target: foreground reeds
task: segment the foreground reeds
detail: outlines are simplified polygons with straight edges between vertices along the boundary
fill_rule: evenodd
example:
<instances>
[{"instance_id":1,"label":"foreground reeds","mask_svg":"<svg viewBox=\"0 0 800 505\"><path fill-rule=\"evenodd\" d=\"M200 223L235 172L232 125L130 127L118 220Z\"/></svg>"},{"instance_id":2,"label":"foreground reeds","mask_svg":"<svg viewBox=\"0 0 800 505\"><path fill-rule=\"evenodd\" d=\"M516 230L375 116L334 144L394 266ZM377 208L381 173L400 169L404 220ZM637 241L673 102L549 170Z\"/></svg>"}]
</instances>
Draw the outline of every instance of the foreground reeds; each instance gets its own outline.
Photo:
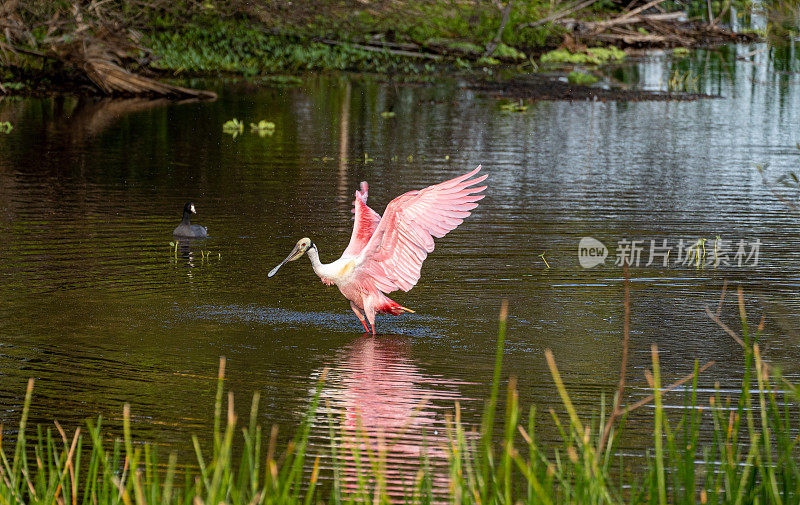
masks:
<instances>
[{"instance_id":1,"label":"foreground reeds","mask_svg":"<svg viewBox=\"0 0 800 505\"><path fill-rule=\"evenodd\" d=\"M723 398L718 390L708 398L708 405L698 406L698 375L713 364L697 365L693 374L669 386L663 386L657 347L652 346L652 370L646 373L653 395L631 405L623 406L627 360L629 301L626 281L626 310L620 383L609 410L602 406L588 419L578 414L562 381L553 354L546 351L547 362L567 416L563 419L552 410L549 417L562 435L559 447L539 445L536 436L536 409L532 407L523 420L513 380L509 380L501 440L494 440L505 331L505 305L501 311L495 374L479 434L461 421L459 405L447 420L447 440L438 449L447 455L448 466L436 469L422 457L419 470L400 493L387 485L387 444L356 426L347 437L342 422L329 416L329 447L310 446L312 421L319 415L320 387L307 416L287 446L279 450L275 428L266 438L257 422L259 396L255 394L247 423L238 423L230 392L224 414L224 358L220 366L211 454L204 454L199 439L192 439L197 461L179 463L174 453L164 462L153 445L132 441L129 406L123 409L123 439L108 443L99 420L67 434L57 422L54 429L37 428L33 435L26 426L34 382L30 380L13 450L5 439L0 446L0 505L31 503L71 505L152 504L217 505L221 504L402 503L452 502L456 504L653 503L800 504L800 468L797 389L768 366L761 356L757 342L761 327L754 334L749 330L741 290L738 301L743 331L739 336L720 319L720 310L707 314L743 347L744 364L739 398ZM620 423L630 411L652 402L653 439L643 471L633 477L613 470L622 466L622 456L614 453L620 436ZM687 402L677 418L666 415L662 395L681 387ZM444 476L444 489L433 486L436 472ZM710 427L713 436L700 439L701 426Z\"/></svg>"}]
</instances>

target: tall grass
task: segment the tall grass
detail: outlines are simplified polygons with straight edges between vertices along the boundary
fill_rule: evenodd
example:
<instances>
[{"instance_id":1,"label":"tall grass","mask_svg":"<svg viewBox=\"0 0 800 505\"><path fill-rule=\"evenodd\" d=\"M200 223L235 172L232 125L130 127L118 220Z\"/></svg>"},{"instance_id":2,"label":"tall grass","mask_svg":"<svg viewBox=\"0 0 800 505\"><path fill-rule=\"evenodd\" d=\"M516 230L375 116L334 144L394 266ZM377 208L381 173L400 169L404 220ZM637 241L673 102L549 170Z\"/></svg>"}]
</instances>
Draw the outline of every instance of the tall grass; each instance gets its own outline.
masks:
<instances>
[{"instance_id":1,"label":"tall grass","mask_svg":"<svg viewBox=\"0 0 800 505\"><path fill-rule=\"evenodd\" d=\"M311 445L311 428L318 416L322 381L307 414L291 441L279 450L276 428L266 438L257 421L259 395L253 396L249 418L242 424L236 415L232 394L224 392L224 357L220 364L210 453L204 454L200 440L192 438L197 460L180 464L175 453L164 460L153 445L132 440L129 405L123 409L123 438L109 443L99 418L68 435L57 422L52 429L26 427L34 383L29 381L14 448L0 439L0 504L149 505L289 504L416 503L449 502L456 504L612 504L616 503L745 504L800 504L800 470L797 390L764 361L758 345L762 325L754 334L749 331L741 290L739 300L742 335L733 331L709 308L707 314L744 348L744 367L738 399L725 399L718 390L708 398L708 405L698 405L698 376L711 365L695 365L695 372L670 386L663 386L657 347L652 347L652 370L646 372L653 395L634 404L623 406L626 359L622 362L620 386L609 411L602 402L596 413L581 413L574 407L550 350L545 354L566 418L551 410L549 418L561 435L557 447L537 442L537 410L521 410L513 378L509 380L503 412L498 411L505 330L505 305L501 312L494 379L479 436L469 436L473 429L462 421L458 404L446 421L446 490L437 490L433 483L440 468L435 468L423 458L415 478L404 483L404 493L390 492L387 480L387 441L370 439L360 424L355 430L362 443L346 443L345 424L328 413L329 446ZM644 470L636 477L612 471L624 458L615 452L620 436L619 425L628 412L651 403L653 436ZM681 386L687 402L677 415L667 415L662 396ZM493 428L502 421L501 439L493 439ZM711 439L701 440L700 429L710 428ZM627 288L626 284L625 357L627 353Z\"/></svg>"}]
</instances>

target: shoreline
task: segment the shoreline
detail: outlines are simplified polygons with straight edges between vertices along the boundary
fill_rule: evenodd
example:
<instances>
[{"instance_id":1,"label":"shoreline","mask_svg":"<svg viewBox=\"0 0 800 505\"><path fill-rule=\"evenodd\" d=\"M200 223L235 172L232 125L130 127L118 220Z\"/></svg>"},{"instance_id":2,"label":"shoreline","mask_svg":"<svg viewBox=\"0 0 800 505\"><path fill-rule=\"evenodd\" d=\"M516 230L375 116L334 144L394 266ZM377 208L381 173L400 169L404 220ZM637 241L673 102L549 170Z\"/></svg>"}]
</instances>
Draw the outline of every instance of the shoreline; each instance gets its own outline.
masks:
<instances>
[{"instance_id":1,"label":"shoreline","mask_svg":"<svg viewBox=\"0 0 800 505\"><path fill-rule=\"evenodd\" d=\"M292 80L308 71L368 73L406 82L424 82L447 77L463 78L477 89L485 88L535 100L615 99L620 100L680 100L706 98L678 93L659 93L590 87L603 65L625 60L626 52L660 48L696 48L762 40L757 32L735 33L719 24L722 14L707 24L682 12L658 13L659 0L655 0L630 11L583 12L583 17L568 18L563 11L531 21L532 7L507 3L502 17L490 10L474 14L467 25L460 18L470 13L457 9L455 20L445 17L454 13L428 4L407 3L392 9L415 9L433 16L424 32L409 26L387 26L397 13L386 7L386 12L371 12L369 16L352 13L330 12L331 19L319 22L320 26L301 25L299 19L268 19L254 12L223 17L201 10L184 15L141 21L146 27L113 25L100 15L90 21L84 12L82 34L66 44L72 32L55 32L28 48L32 27L20 23L16 37L7 33L0 41L5 52L0 55L0 96L52 96L56 94L83 96L149 96L176 99L214 99L214 94L169 84L170 79L190 77ZM350 22L343 26L334 25L336 19ZM568 77L567 86L559 80Z\"/></svg>"}]
</instances>

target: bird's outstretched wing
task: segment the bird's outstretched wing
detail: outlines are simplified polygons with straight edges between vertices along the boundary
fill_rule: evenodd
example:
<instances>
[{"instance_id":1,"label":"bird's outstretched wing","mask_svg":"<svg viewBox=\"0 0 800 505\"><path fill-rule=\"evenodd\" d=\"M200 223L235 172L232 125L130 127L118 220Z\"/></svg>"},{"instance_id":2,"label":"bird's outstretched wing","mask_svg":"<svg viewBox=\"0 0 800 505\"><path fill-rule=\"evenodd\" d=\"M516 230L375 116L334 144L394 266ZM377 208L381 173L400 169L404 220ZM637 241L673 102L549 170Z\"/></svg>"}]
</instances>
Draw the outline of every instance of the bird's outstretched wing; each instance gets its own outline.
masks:
<instances>
[{"instance_id":1,"label":"bird's outstretched wing","mask_svg":"<svg viewBox=\"0 0 800 505\"><path fill-rule=\"evenodd\" d=\"M386 293L399 289L407 292L416 284L420 276L421 266L428 254L434 250L434 237L439 238L456 228L484 196L479 194L486 186L470 187L486 179L487 175L470 179L481 169L480 164L475 170L454 179L416 191L407 192L391 201L371 238L359 255L355 274L363 281L371 279L377 288Z\"/></svg>"},{"instance_id":2,"label":"bird's outstretched wing","mask_svg":"<svg viewBox=\"0 0 800 505\"><path fill-rule=\"evenodd\" d=\"M367 182L361 182L360 187L360 191L356 190L353 211L355 215L354 227L352 232L350 241L342 256L358 256L362 251L369 241L377 227L381 219L380 215L368 206L367 207L368 186Z\"/></svg>"}]
</instances>

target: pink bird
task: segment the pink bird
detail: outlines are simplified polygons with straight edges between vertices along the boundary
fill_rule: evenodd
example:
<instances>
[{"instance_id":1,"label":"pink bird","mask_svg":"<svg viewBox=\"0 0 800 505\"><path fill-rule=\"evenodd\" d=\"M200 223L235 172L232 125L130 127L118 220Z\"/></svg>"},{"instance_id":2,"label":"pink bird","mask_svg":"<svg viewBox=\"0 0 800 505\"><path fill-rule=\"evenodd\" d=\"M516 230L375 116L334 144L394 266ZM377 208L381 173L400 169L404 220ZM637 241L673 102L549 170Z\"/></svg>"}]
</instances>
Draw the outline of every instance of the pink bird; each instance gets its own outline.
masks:
<instances>
[{"instance_id":1,"label":"pink bird","mask_svg":"<svg viewBox=\"0 0 800 505\"><path fill-rule=\"evenodd\" d=\"M314 271L326 285L336 284L340 291L350 302L351 307L366 331L375 335L375 313L399 314L413 311L388 298L385 294L399 289L407 292L419 281L422 263L434 248L433 238L440 238L457 227L484 196L480 194L487 186L471 187L487 179L487 175L472 178L481 168L480 164L476 169L459 177L416 191L410 191L392 200L387 206L383 217L367 206L368 184L361 181L360 191L356 191L354 203L355 223L348 246L338 260L327 264L321 263L316 245L308 238L300 239L288 257L268 273L271 278L286 263L300 258L304 253L308 254Z\"/></svg>"}]
</instances>

